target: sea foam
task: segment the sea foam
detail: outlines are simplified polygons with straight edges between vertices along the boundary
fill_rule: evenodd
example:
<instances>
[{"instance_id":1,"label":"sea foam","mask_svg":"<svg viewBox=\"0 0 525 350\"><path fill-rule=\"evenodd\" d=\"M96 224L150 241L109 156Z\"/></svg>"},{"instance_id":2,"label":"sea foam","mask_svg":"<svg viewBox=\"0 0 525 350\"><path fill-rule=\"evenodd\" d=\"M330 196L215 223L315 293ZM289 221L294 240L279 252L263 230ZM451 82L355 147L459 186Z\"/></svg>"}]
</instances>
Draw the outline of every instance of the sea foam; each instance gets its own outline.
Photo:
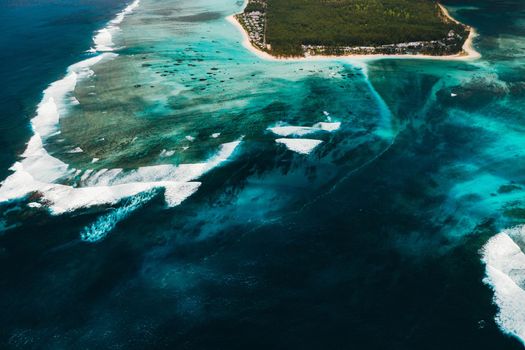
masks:
<instances>
[{"instance_id":1,"label":"sea foam","mask_svg":"<svg viewBox=\"0 0 525 350\"><path fill-rule=\"evenodd\" d=\"M47 137L58 131L57 127L61 113L64 113L67 107L67 98L74 90L78 81L94 74L90 68L103 60L107 60L116 57L116 54L106 53L82 61L72 65L67 69L67 73L65 77L51 84L43 93L43 97L37 108L36 116L31 121L32 130L37 133L42 137Z\"/></svg>"},{"instance_id":2,"label":"sea foam","mask_svg":"<svg viewBox=\"0 0 525 350\"><path fill-rule=\"evenodd\" d=\"M37 107L36 116L30 121L34 134L29 141L20 161L15 163L10 169L14 172L0 184L0 202L20 198L30 193L47 189L49 185L71 174L75 169L69 169L68 165L48 154L43 145L44 139L58 132L59 119L65 112L67 108L66 103L68 95L72 93L79 79L89 76L91 67L105 59L111 59L117 55L106 53L80 62L69 67L67 75L62 79L53 83L44 91L42 100Z\"/></svg>"},{"instance_id":3,"label":"sea foam","mask_svg":"<svg viewBox=\"0 0 525 350\"><path fill-rule=\"evenodd\" d=\"M340 128L341 124L340 122L319 122L310 127L308 126L295 126L283 124L281 123L275 126L266 129L277 135L285 137L292 136L299 136L299 137L323 131L330 132L336 131Z\"/></svg>"},{"instance_id":4,"label":"sea foam","mask_svg":"<svg viewBox=\"0 0 525 350\"><path fill-rule=\"evenodd\" d=\"M93 40L95 45L95 51L101 52L112 51L114 50L113 45L114 47L112 32L116 31L118 27L111 27L107 28L104 28L98 31Z\"/></svg>"},{"instance_id":5,"label":"sea foam","mask_svg":"<svg viewBox=\"0 0 525 350\"><path fill-rule=\"evenodd\" d=\"M113 39L114 34L115 34L120 30L119 26L127 15L131 14L140 4L140 0L135 0L122 11L112 20L108 24L106 27L98 31L95 35L93 39L95 46L91 51L98 52L106 52L115 50Z\"/></svg>"},{"instance_id":6,"label":"sea foam","mask_svg":"<svg viewBox=\"0 0 525 350\"><path fill-rule=\"evenodd\" d=\"M45 140L50 136L59 133L58 127L60 118L65 117L69 102L77 104L71 95L79 81L94 74L91 67L104 60L116 58L117 54L105 52L80 62L69 67L64 78L53 83L45 90L35 116L30 122L34 133L19 161L9 169L14 172L0 183L0 202L8 201L22 198L32 193L39 193L37 200L30 203L30 207L35 208L44 204L51 213L57 215L83 208L100 205L111 205L127 200L122 207L102 217L82 231L82 238L88 241L93 241L103 238L117 223L150 199L163 188L165 203L170 207L178 205L198 189L201 183L193 181L230 157L241 141L232 142L221 145L217 153L207 161L197 164L163 165L139 168L134 170L112 169L104 169L97 171L90 169L84 170L74 169L48 153L44 147ZM106 28L98 32L94 39L99 45L97 51L110 51L111 32L117 30L124 17L138 7L140 1L136 0L113 19Z\"/></svg>"},{"instance_id":7,"label":"sea foam","mask_svg":"<svg viewBox=\"0 0 525 350\"><path fill-rule=\"evenodd\" d=\"M27 150L35 148L37 154L16 163L11 168L14 172L0 185L0 202L21 198L36 191L42 195L41 201L48 206L52 214L57 215L92 206L114 204L125 198L157 188L165 188L165 201L168 206L174 206L180 204L183 200L196 191L200 184L193 181L229 158L240 143L240 141L233 142L221 145L220 150L207 162L191 164L150 166L128 171L120 169L103 169L96 172L89 169L82 175L80 187L52 183L70 174L77 172L73 169L69 169L66 164L49 155L42 146L33 140L40 140L34 136Z\"/></svg>"},{"instance_id":8,"label":"sea foam","mask_svg":"<svg viewBox=\"0 0 525 350\"><path fill-rule=\"evenodd\" d=\"M277 143L284 144L288 149L297 153L304 154L309 154L320 144L324 141L312 139L295 139L281 138L275 140Z\"/></svg>"},{"instance_id":9,"label":"sea foam","mask_svg":"<svg viewBox=\"0 0 525 350\"><path fill-rule=\"evenodd\" d=\"M155 194L154 191L149 191L136 196L129 199L127 203L105 215L100 217L92 224L83 229L80 234L82 240L88 242L93 243L99 241L107 236L108 233L115 228L118 223L130 215L134 211L140 208L145 203L153 198Z\"/></svg>"},{"instance_id":10,"label":"sea foam","mask_svg":"<svg viewBox=\"0 0 525 350\"><path fill-rule=\"evenodd\" d=\"M496 322L503 331L518 338L525 344L525 255L522 249L516 242L524 242L525 238L525 226L520 226L502 232L490 239L483 249L483 261L486 265L486 275L484 282L490 286L494 292L494 303L499 307L499 311L495 318Z\"/></svg>"}]
</instances>

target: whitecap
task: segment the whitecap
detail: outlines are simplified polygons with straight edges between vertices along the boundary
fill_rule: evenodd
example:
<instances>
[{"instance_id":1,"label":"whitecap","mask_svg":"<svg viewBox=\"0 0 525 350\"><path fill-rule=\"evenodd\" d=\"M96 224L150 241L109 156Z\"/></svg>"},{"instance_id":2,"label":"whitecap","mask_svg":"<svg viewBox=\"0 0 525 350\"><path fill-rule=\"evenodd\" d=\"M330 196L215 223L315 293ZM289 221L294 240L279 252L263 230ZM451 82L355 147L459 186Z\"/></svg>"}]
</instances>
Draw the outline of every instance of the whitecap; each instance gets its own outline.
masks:
<instances>
[{"instance_id":1,"label":"whitecap","mask_svg":"<svg viewBox=\"0 0 525 350\"><path fill-rule=\"evenodd\" d=\"M194 163L174 165L168 164L141 167L134 170L123 172L121 168L119 173L112 174L110 180L105 182L110 185L115 185L136 182L153 182L166 181L187 182L196 180L207 172L229 159L240 144L241 140L222 144L216 154L210 157L207 161L200 163ZM101 175L94 173L90 178L83 180L87 183L94 185L99 184L101 180L93 177Z\"/></svg>"},{"instance_id":2,"label":"whitecap","mask_svg":"<svg viewBox=\"0 0 525 350\"><path fill-rule=\"evenodd\" d=\"M100 30L99 30L95 36L94 36L93 40L95 44L95 51L101 52L112 51L114 50L113 46L114 46L113 40L112 33L115 29L116 28L104 28Z\"/></svg>"},{"instance_id":3,"label":"whitecap","mask_svg":"<svg viewBox=\"0 0 525 350\"><path fill-rule=\"evenodd\" d=\"M48 155L44 148L37 142L39 138L36 134L26 151L28 158L14 164L11 169L15 172L0 184L0 202L21 198L31 193L37 192L42 195L42 203L46 204L52 214L57 215L92 206L115 204L121 200L157 188L165 188L165 201L168 206L178 205L199 187L200 183L193 181L229 158L241 141L232 142L221 145L218 152L206 162L193 164L168 165L148 166L125 172L121 169L102 169L98 171L88 170L81 176L80 183L81 187L76 187L54 183L66 174L76 174L77 170L69 169L67 165Z\"/></svg>"},{"instance_id":4,"label":"whitecap","mask_svg":"<svg viewBox=\"0 0 525 350\"><path fill-rule=\"evenodd\" d=\"M175 153L175 151L171 150L167 151L169 150L163 149L160 154L160 157L170 157L174 155Z\"/></svg>"},{"instance_id":5,"label":"whitecap","mask_svg":"<svg viewBox=\"0 0 525 350\"><path fill-rule=\"evenodd\" d=\"M282 136L302 136L310 134L319 131L319 129L311 127L293 126L289 125L285 125L283 126L277 126L268 128L268 130L277 135Z\"/></svg>"},{"instance_id":6,"label":"whitecap","mask_svg":"<svg viewBox=\"0 0 525 350\"><path fill-rule=\"evenodd\" d=\"M188 182L160 181L158 182L139 182L108 186L101 186L74 188L70 186L55 184L50 184L40 190L44 200L53 215L58 215L84 208L95 206L108 205L116 204L125 198L129 198L157 188L165 188L165 201L168 207L179 205L186 198L197 190L200 185L200 182Z\"/></svg>"},{"instance_id":7,"label":"whitecap","mask_svg":"<svg viewBox=\"0 0 525 350\"><path fill-rule=\"evenodd\" d=\"M177 206L200 187L200 182L193 181L229 158L240 143L240 140L221 145L217 153L206 162L194 164L164 165L138 168L134 170L112 169L104 169L96 171L92 169L82 170L71 168L66 164L48 154L43 145L48 137L59 132L58 127L60 118L64 117L69 103L75 105L75 99L70 96L79 80L93 75L92 66L103 60L117 57L112 53L104 53L70 66L65 77L51 84L44 92L42 100L38 106L36 115L31 121L34 134L29 141L21 159L10 168L14 172L0 183L0 202L23 198L32 193L39 193L39 200L30 203L31 207L45 205L54 216L87 207L103 205L112 205L128 199L116 216L105 216L83 231L85 237L95 237L97 232L107 232L119 221L135 209L139 204L149 200L149 193L156 193L156 189L163 189L166 206ZM130 5L109 24L114 25L119 24L127 14L134 10L139 4L138 0ZM82 148L76 147L73 152L80 152Z\"/></svg>"},{"instance_id":8,"label":"whitecap","mask_svg":"<svg viewBox=\"0 0 525 350\"><path fill-rule=\"evenodd\" d=\"M319 140L309 139L293 139L281 138L274 141L284 145L290 150L302 154L308 154L312 152L315 148L324 141Z\"/></svg>"},{"instance_id":9,"label":"whitecap","mask_svg":"<svg viewBox=\"0 0 525 350\"><path fill-rule=\"evenodd\" d=\"M340 122L320 122L316 124L312 127L319 129L320 130L331 132L338 130L340 128L341 124Z\"/></svg>"},{"instance_id":10,"label":"whitecap","mask_svg":"<svg viewBox=\"0 0 525 350\"><path fill-rule=\"evenodd\" d=\"M92 52L107 52L115 50L113 39L113 35L117 33L120 29L118 25L121 24L125 17L133 12L140 4L140 0L135 0L117 15L114 19L110 21L106 27L100 30L94 35L93 40L96 48L89 50Z\"/></svg>"},{"instance_id":11,"label":"whitecap","mask_svg":"<svg viewBox=\"0 0 525 350\"><path fill-rule=\"evenodd\" d=\"M311 126L297 126L289 125L282 123L272 127L266 129L270 131L276 135L285 137L294 136L300 137L319 132L333 132L339 129L342 123L338 122L319 122L310 127Z\"/></svg>"},{"instance_id":12,"label":"whitecap","mask_svg":"<svg viewBox=\"0 0 525 350\"><path fill-rule=\"evenodd\" d=\"M130 4L122 11L112 20L111 19L110 24L115 25L121 24L126 15L128 15L132 13L140 4L140 0L135 0Z\"/></svg>"},{"instance_id":13,"label":"whitecap","mask_svg":"<svg viewBox=\"0 0 525 350\"><path fill-rule=\"evenodd\" d=\"M516 242L523 242L525 238L525 225L501 232L490 239L483 249L483 261L486 265L486 275L484 282L490 286L494 292L494 303L498 306L499 310L495 320L499 327L506 333L514 336L518 338L525 344L525 295L525 255L522 249Z\"/></svg>"},{"instance_id":14,"label":"whitecap","mask_svg":"<svg viewBox=\"0 0 525 350\"><path fill-rule=\"evenodd\" d=\"M79 62L69 67L65 77L53 83L44 91L42 101L38 104L36 116L31 120L31 124L33 131L40 134L43 138L48 137L57 132L57 127L60 117L66 110L66 97L73 92L78 81L89 76L91 71L89 68L105 59L111 59L117 56L114 54L102 54Z\"/></svg>"},{"instance_id":15,"label":"whitecap","mask_svg":"<svg viewBox=\"0 0 525 350\"><path fill-rule=\"evenodd\" d=\"M77 147L67 152L68 153L74 154L75 153L83 153L83 149L79 147Z\"/></svg>"},{"instance_id":16,"label":"whitecap","mask_svg":"<svg viewBox=\"0 0 525 350\"><path fill-rule=\"evenodd\" d=\"M106 237L109 232L115 228L118 223L130 215L134 211L138 209L148 201L152 199L155 194L154 191L149 191L130 198L127 203L105 215L100 217L92 224L86 227L81 231L80 236L83 241L92 243L97 242Z\"/></svg>"}]
</instances>

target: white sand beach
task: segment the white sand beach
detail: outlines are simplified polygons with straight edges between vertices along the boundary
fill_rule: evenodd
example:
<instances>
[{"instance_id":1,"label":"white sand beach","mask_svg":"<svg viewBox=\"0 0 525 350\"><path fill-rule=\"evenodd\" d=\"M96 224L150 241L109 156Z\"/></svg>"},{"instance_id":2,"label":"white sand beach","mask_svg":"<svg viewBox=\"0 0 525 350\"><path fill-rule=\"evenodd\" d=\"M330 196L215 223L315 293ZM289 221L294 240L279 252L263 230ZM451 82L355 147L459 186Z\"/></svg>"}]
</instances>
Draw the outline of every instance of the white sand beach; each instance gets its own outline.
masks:
<instances>
[{"instance_id":1,"label":"white sand beach","mask_svg":"<svg viewBox=\"0 0 525 350\"><path fill-rule=\"evenodd\" d=\"M241 24L237 20L234 15L230 15L225 19L236 27L243 34L243 46L261 59L273 61L307 61L330 60L361 60L366 61L384 59L414 59L447 60L474 60L480 58L481 54L473 48L473 41L477 34L475 28L467 27L471 30L462 48L463 52L453 55L444 56L422 55L386 55L382 54L364 55L319 55L303 57L276 57L253 46L251 42L248 34ZM461 23L453 18L445 7L440 4L438 4L444 15L452 21L456 23Z\"/></svg>"}]
</instances>

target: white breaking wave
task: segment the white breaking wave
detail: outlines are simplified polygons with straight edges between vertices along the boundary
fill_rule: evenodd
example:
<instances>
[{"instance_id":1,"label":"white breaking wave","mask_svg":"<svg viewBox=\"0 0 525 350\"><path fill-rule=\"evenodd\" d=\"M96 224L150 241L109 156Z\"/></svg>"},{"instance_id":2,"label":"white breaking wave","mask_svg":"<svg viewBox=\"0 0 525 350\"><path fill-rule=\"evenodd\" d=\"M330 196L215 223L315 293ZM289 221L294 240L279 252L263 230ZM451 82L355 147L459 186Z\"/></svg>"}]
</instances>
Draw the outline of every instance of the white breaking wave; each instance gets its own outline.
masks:
<instances>
[{"instance_id":1,"label":"white breaking wave","mask_svg":"<svg viewBox=\"0 0 525 350\"><path fill-rule=\"evenodd\" d=\"M91 51L100 52L106 52L115 50L114 45L113 39L113 35L120 30L119 26L127 15L131 14L140 4L140 0L135 0L122 11L112 20L108 24L106 27L98 31L94 36L93 41L96 47Z\"/></svg>"},{"instance_id":2,"label":"white breaking wave","mask_svg":"<svg viewBox=\"0 0 525 350\"><path fill-rule=\"evenodd\" d=\"M78 81L91 76L93 72L90 68L103 60L112 59L118 55L106 53L79 62L69 67L65 77L53 83L44 91L42 101L38 104L36 115L31 121L31 125L34 131L44 138L50 136L58 131L57 127L59 122L60 115L65 112L66 108L67 96L73 92Z\"/></svg>"},{"instance_id":3,"label":"white breaking wave","mask_svg":"<svg viewBox=\"0 0 525 350\"><path fill-rule=\"evenodd\" d=\"M338 130L340 128L341 124L340 122L320 122L316 124L313 127L320 130L331 132Z\"/></svg>"},{"instance_id":4,"label":"white breaking wave","mask_svg":"<svg viewBox=\"0 0 525 350\"><path fill-rule=\"evenodd\" d=\"M306 126L300 126L284 125L282 124L266 129L277 135L285 137L292 136L299 136L299 137L322 131L331 132L338 130L342 124L339 122L319 122L310 127Z\"/></svg>"},{"instance_id":5,"label":"white breaking wave","mask_svg":"<svg viewBox=\"0 0 525 350\"><path fill-rule=\"evenodd\" d=\"M0 184L0 202L20 198L32 192L38 191L52 183L71 174L75 169L69 169L68 165L48 154L43 145L43 140L57 132L60 117L66 110L66 103L68 95L72 93L79 79L91 76L91 67L104 59L112 59L117 55L106 53L80 62L69 67L67 75L62 79L51 84L44 92L43 97L37 108L36 116L30 121L34 134L29 141L20 161L15 163L9 170L15 171Z\"/></svg>"},{"instance_id":6,"label":"white breaking wave","mask_svg":"<svg viewBox=\"0 0 525 350\"><path fill-rule=\"evenodd\" d=\"M148 182L130 183L112 186L102 186L74 188L70 186L60 185L52 185L41 191L48 206L52 213L57 215L83 208L100 205L108 205L115 204L125 198L132 197L144 192L150 191L156 188L165 188L165 202L170 207L178 205L186 198L195 192L201 184L198 182L188 182L180 183L172 181L159 181L157 182Z\"/></svg>"},{"instance_id":7,"label":"white breaking wave","mask_svg":"<svg viewBox=\"0 0 525 350\"><path fill-rule=\"evenodd\" d=\"M121 24L125 17L126 16L132 13L140 4L140 0L135 0L116 16L110 23L112 25L117 25Z\"/></svg>"},{"instance_id":8,"label":"white breaking wave","mask_svg":"<svg viewBox=\"0 0 525 350\"><path fill-rule=\"evenodd\" d=\"M78 147L75 148L67 152L68 153L74 154L77 153L83 153L83 152L82 148Z\"/></svg>"},{"instance_id":9,"label":"white breaking wave","mask_svg":"<svg viewBox=\"0 0 525 350\"><path fill-rule=\"evenodd\" d=\"M163 149L160 154L159 156L162 157L170 157L174 155L175 153L175 151L173 150L169 150L169 151L165 149Z\"/></svg>"},{"instance_id":10,"label":"white breaking wave","mask_svg":"<svg viewBox=\"0 0 525 350\"><path fill-rule=\"evenodd\" d=\"M506 333L514 336L518 338L525 344L525 255L522 249L515 241L525 241L525 226L521 226L501 232L490 239L483 249L483 261L486 265L486 276L484 280L486 284L490 285L494 292L494 303L499 307L499 311L495 319L500 328Z\"/></svg>"},{"instance_id":11,"label":"white breaking wave","mask_svg":"<svg viewBox=\"0 0 525 350\"><path fill-rule=\"evenodd\" d=\"M92 224L86 227L81 231L80 236L83 241L93 243L99 241L107 236L108 233L115 228L118 223L130 215L134 211L140 208L143 204L152 199L155 195L155 191L149 191L136 196L129 199L127 203L106 215L100 217Z\"/></svg>"},{"instance_id":12,"label":"white breaking wave","mask_svg":"<svg viewBox=\"0 0 525 350\"><path fill-rule=\"evenodd\" d=\"M293 139L281 138L275 140L277 143L284 144L288 149L297 153L304 154L308 154L312 152L315 148L324 141L312 139Z\"/></svg>"},{"instance_id":13,"label":"white breaking wave","mask_svg":"<svg viewBox=\"0 0 525 350\"><path fill-rule=\"evenodd\" d=\"M312 128L314 127L310 127L294 126L287 125L283 126L277 126L269 128L268 129L268 130L277 135L282 136L303 136L320 131L317 129Z\"/></svg>"},{"instance_id":14,"label":"white breaking wave","mask_svg":"<svg viewBox=\"0 0 525 350\"><path fill-rule=\"evenodd\" d=\"M111 169L102 169L96 172L88 171L81 177L81 186L113 186L131 183L171 181L178 182L187 182L195 180L230 158L238 146L240 145L241 141L236 141L227 143L221 145L218 152L205 162L199 163L173 165L169 164L141 167L134 170L125 171L119 168Z\"/></svg>"},{"instance_id":15,"label":"white breaking wave","mask_svg":"<svg viewBox=\"0 0 525 350\"><path fill-rule=\"evenodd\" d=\"M95 45L95 51L102 52L113 51L114 49L113 37L112 32L118 31L118 27L110 27L108 28L104 28L98 31L93 40Z\"/></svg>"},{"instance_id":16,"label":"white breaking wave","mask_svg":"<svg viewBox=\"0 0 525 350\"><path fill-rule=\"evenodd\" d=\"M43 139L57 133L60 115L65 112L67 96L72 93L78 80L91 74L90 67L104 59L114 58L115 54L104 54L82 61L69 67L68 73L64 78L53 83L44 91L43 98L37 108L36 116L30 121L34 134L29 141L20 161L15 163L9 170L15 171L0 184L0 202L20 198L32 192L38 191L52 183L71 174L75 169L69 169L68 165L48 154L43 145Z\"/></svg>"},{"instance_id":17,"label":"white breaking wave","mask_svg":"<svg viewBox=\"0 0 525 350\"><path fill-rule=\"evenodd\" d=\"M80 235L82 240L93 243L105 238L109 232L115 228L118 223L126 218L133 212L141 207L156 195L155 186L153 188L138 194L128 199L128 201L120 207L111 211L110 213L100 217L92 224L86 227L82 230ZM170 183L163 184L165 191L165 197L170 206L174 206L178 205L198 189L200 183L186 183L174 185Z\"/></svg>"},{"instance_id":18,"label":"white breaking wave","mask_svg":"<svg viewBox=\"0 0 525 350\"><path fill-rule=\"evenodd\" d=\"M38 192L42 197L41 201L48 206L52 214L57 215L92 206L114 204L125 198L156 188L165 188L165 203L171 207L179 204L198 189L200 182L191 182L229 158L241 142L237 141L221 145L220 151L207 162L192 164L149 166L125 172L121 169L104 169L97 172L88 169L81 178L81 187L74 187L53 182L75 172L74 169L69 169L67 165L47 153L40 143L36 145L35 141L41 139L33 137L29 144L25 154L36 149L37 155L29 157L20 162L15 163L11 169L15 172L0 184L0 202L21 198L31 193Z\"/></svg>"},{"instance_id":19,"label":"white breaking wave","mask_svg":"<svg viewBox=\"0 0 525 350\"><path fill-rule=\"evenodd\" d=\"M92 66L104 60L116 58L115 53L104 53L80 62L69 67L64 78L53 83L44 91L42 100L38 105L36 116L30 121L34 134L29 141L20 161L16 162L10 169L14 172L0 183L0 202L20 199L32 193L40 194L37 200L28 204L32 209L44 205L49 208L50 213L57 215L92 206L115 204L127 198L128 202L118 209L104 216L82 231L82 238L91 242L103 238L117 223L143 204L151 199L158 189L164 189L164 200L169 207L177 206L199 188L200 182L193 181L230 157L240 143L236 141L221 145L218 153L206 162L196 164L168 165L145 167L129 171L121 169L105 169L98 171L90 169L84 171L71 168L66 164L48 154L43 145L48 137L59 133L58 127L60 118L65 116L67 109L67 101L74 104L79 103L71 96L78 81L93 75ZM106 29L110 32L118 29L117 25L140 4L136 0L112 20ZM93 40L103 40L108 43L105 30L101 30ZM80 176L79 184L72 180ZM76 148L72 152L80 152L81 148ZM100 46L101 51L109 51Z\"/></svg>"},{"instance_id":20,"label":"white breaking wave","mask_svg":"<svg viewBox=\"0 0 525 350\"><path fill-rule=\"evenodd\" d=\"M102 239L122 220L154 197L156 188L164 188L165 203L170 207L178 206L187 198L197 191L201 182L189 182L201 176L229 158L241 142L236 141L221 145L220 151L206 162L197 164L165 165L142 167L135 170L126 172L121 169L103 169L97 172L89 171L87 176L81 180L87 183L92 183L96 186L73 189L67 186L55 188L45 193L45 199L53 204L49 207L55 214L70 211L74 208L80 208L103 204L114 204L125 198L130 198L126 204L106 215L101 217L94 223L85 228L81 233L81 239L90 242L95 242ZM110 186L101 186L101 184L110 184Z\"/></svg>"}]
</instances>

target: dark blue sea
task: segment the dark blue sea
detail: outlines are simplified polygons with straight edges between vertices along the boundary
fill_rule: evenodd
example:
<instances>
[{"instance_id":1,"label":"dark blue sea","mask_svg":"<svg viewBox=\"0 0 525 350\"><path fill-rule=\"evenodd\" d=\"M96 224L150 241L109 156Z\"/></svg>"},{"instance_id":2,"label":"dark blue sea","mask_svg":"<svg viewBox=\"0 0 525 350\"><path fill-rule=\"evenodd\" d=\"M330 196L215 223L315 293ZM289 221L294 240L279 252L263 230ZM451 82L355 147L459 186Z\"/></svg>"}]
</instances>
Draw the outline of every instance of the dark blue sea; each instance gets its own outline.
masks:
<instances>
[{"instance_id":1,"label":"dark blue sea","mask_svg":"<svg viewBox=\"0 0 525 350\"><path fill-rule=\"evenodd\" d=\"M0 120L0 172L2 179L7 175L7 171L23 148L30 135L29 121L34 115L36 106L41 98L42 92L47 85L61 77L68 66L78 61L83 52L91 46L93 32L103 26L126 4L121 1L106 0L64 1L1 0L0 5L0 46L3 50L0 54L0 80L2 84L0 99L2 107L2 116Z\"/></svg>"},{"instance_id":2,"label":"dark blue sea","mask_svg":"<svg viewBox=\"0 0 525 350\"><path fill-rule=\"evenodd\" d=\"M393 350L452 349L522 350L525 337L525 7L523 0L446 1L452 16L475 28L474 47L482 57L450 60L410 59L268 61L244 47L242 33L225 18L242 10L243 1L227 0L0 0L0 335L0 349L372 349Z\"/></svg>"}]
</instances>

